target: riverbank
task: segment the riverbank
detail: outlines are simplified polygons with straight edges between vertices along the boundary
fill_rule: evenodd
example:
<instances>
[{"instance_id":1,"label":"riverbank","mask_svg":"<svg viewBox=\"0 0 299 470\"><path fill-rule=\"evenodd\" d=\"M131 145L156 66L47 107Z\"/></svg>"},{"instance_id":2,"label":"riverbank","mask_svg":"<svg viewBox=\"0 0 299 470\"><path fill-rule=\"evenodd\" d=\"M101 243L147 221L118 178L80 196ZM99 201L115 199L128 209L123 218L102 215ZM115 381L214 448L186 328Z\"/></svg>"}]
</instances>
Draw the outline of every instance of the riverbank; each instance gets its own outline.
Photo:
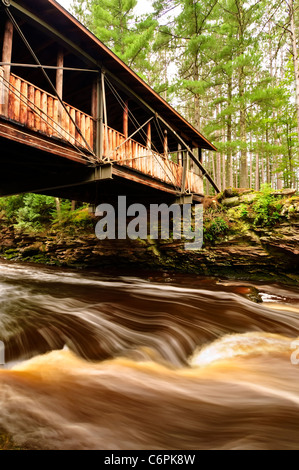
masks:
<instances>
[{"instance_id":1,"label":"riverbank","mask_svg":"<svg viewBox=\"0 0 299 470\"><path fill-rule=\"evenodd\" d=\"M219 276L235 279L262 280L276 280L291 284L299 284L299 198L293 191L275 192L269 190L259 193L229 189L214 198L206 198L204 202L204 244L200 251L186 251L182 240L98 240L93 232L97 220L88 215L86 208L76 214L77 218L84 220L84 224L75 224L68 220L63 220L53 226L44 227L37 231L20 229L8 221L2 212L1 218L0 255L4 259L86 269L136 269L191 273L208 276Z\"/></svg>"}]
</instances>

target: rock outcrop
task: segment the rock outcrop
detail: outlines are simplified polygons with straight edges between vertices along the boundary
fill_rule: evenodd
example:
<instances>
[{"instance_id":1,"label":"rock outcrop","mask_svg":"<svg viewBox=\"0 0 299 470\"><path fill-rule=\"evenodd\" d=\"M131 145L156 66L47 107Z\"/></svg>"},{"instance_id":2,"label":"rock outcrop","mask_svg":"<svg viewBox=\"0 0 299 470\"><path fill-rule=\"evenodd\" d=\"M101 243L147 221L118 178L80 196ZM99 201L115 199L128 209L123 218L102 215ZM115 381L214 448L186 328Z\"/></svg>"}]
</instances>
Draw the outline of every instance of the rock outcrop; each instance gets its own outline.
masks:
<instances>
[{"instance_id":1,"label":"rock outcrop","mask_svg":"<svg viewBox=\"0 0 299 470\"><path fill-rule=\"evenodd\" d=\"M0 236L0 256L13 260L30 261L54 265L80 267L95 269L129 267L178 271L198 274L250 279L275 279L299 284L299 197L281 198L279 214L271 225L255 224L253 205L257 199L257 194L250 191L236 195L233 190L212 201L206 201L205 206L210 208L211 212L209 216L211 221L225 218L227 230L217 232L212 240L207 238L201 251L185 251L182 240L98 240L93 233L78 232L73 236L62 230L30 235L18 231L3 221ZM224 203L230 199L232 204Z\"/></svg>"}]
</instances>

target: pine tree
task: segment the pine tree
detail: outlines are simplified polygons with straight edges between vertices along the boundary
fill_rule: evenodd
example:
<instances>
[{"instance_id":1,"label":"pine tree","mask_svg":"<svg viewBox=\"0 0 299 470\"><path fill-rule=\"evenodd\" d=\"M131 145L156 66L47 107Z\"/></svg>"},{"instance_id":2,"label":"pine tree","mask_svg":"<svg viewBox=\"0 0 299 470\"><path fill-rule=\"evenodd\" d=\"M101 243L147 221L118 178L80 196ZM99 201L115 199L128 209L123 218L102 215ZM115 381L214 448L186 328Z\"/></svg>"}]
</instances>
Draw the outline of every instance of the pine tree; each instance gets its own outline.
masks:
<instances>
[{"instance_id":1,"label":"pine tree","mask_svg":"<svg viewBox=\"0 0 299 470\"><path fill-rule=\"evenodd\" d=\"M137 18L134 10L137 0L73 0L73 10L77 17L123 60L136 71L157 91L177 108L192 124L217 145L218 153L206 152L204 156L206 166L222 188L234 185L259 188L262 182L272 183L278 187L298 183L298 143L296 119L295 86L298 69L296 65L297 39L299 35L299 17L298 0L249 1L239 0L153 0L154 13Z\"/></svg>"},{"instance_id":2,"label":"pine tree","mask_svg":"<svg viewBox=\"0 0 299 470\"><path fill-rule=\"evenodd\" d=\"M81 21L108 47L121 59L144 78L147 78L152 67L150 57L151 43L157 24L150 15L137 18L134 10L137 4L137 0L73 0L72 10L77 17Z\"/></svg>"}]
</instances>

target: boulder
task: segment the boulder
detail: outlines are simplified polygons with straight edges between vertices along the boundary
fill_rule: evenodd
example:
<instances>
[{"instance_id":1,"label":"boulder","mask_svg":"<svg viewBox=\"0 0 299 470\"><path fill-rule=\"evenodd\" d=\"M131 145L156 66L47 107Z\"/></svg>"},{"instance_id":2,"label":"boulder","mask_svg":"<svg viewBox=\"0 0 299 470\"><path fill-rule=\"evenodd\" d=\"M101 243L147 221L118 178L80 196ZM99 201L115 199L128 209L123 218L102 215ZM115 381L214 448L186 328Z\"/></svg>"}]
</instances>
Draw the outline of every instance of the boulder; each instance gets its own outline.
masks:
<instances>
[{"instance_id":1,"label":"boulder","mask_svg":"<svg viewBox=\"0 0 299 470\"><path fill-rule=\"evenodd\" d=\"M238 195L235 189L233 188L226 188L223 193L224 198L230 198Z\"/></svg>"},{"instance_id":2,"label":"boulder","mask_svg":"<svg viewBox=\"0 0 299 470\"><path fill-rule=\"evenodd\" d=\"M222 201L222 204L227 207L233 207L239 205L240 201L240 198L238 197L230 197L232 198L227 198Z\"/></svg>"},{"instance_id":3,"label":"boulder","mask_svg":"<svg viewBox=\"0 0 299 470\"><path fill-rule=\"evenodd\" d=\"M272 197L273 196L277 197L280 196L291 196L295 194L297 189L287 188L282 190L277 190L270 193Z\"/></svg>"},{"instance_id":4,"label":"boulder","mask_svg":"<svg viewBox=\"0 0 299 470\"><path fill-rule=\"evenodd\" d=\"M240 196L246 194L252 193L253 191L252 189L238 188L226 188L223 193L224 198L230 198Z\"/></svg>"},{"instance_id":5,"label":"boulder","mask_svg":"<svg viewBox=\"0 0 299 470\"><path fill-rule=\"evenodd\" d=\"M257 194L255 193L248 193L250 194L245 194L240 197L240 202L243 203L251 204L257 198Z\"/></svg>"}]
</instances>

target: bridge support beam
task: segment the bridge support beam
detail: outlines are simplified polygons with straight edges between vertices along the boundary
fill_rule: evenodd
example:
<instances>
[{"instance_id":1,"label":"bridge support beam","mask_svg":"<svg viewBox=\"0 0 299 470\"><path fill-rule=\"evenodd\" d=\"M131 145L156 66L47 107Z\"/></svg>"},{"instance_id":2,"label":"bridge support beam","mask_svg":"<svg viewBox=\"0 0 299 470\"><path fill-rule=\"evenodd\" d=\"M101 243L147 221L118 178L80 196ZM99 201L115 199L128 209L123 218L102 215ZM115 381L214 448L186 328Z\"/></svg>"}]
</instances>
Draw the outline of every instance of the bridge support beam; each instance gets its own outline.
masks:
<instances>
[{"instance_id":1,"label":"bridge support beam","mask_svg":"<svg viewBox=\"0 0 299 470\"><path fill-rule=\"evenodd\" d=\"M185 192L186 184L187 171L188 161L188 157L187 152L184 151L183 154L182 158L183 160L183 168L182 175L181 188L181 192L183 193Z\"/></svg>"},{"instance_id":2,"label":"bridge support beam","mask_svg":"<svg viewBox=\"0 0 299 470\"><path fill-rule=\"evenodd\" d=\"M5 26L3 42L2 57L2 62L9 64L11 63L12 56L13 36L13 30L14 30L12 22L9 20L7 20ZM4 74L3 72L4 84L3 99L2 110L2 114L8 117L8 110L9 102L8 104L9 88L6 86L9 82L11 69L11 65L3 65Z\"/></svg>"},{"instance_id":3,"label":"bridge support beam","mask_svg":"<svg viewBox=\"0 0 299 470\"><path fill-rule=\"evenodd\" d=\"M64 59L64 55L62 50L61 49L58 53L57 58L57 68L58 66L56 73L56 88L57 94L62 100L63 96L63 73ZM63 108L61 104L59 102L58 109L58 123L61 127L62 123L62 120Z\"/></svg>"},{"instance_id":4,"label":"bridge support beam","mask_svg":"<svg viewBox=\"0 0 299 470\"><path fill-rule=\"evenodd\" d=\"M97 157L98 161L102 161L103 157L103 136L104 138L103 131L103 98L102 83L100 73L99 73L93 85L92 94L92 99L91 114L95 121L94 130L94 151Z\"/></svg>"},{"instance_id":5,"label":"bridge support beam","mask_svg":"<svg viewBox=\"0 0 299 470\"><path fill-rule=\"evenodd\" d=\"M24 178L24 174L26 174L26 170L23 166L17 169L14 165L14 170L7 168L5 173L14 173L14 177L13 181L8 181L0 176L0 197L10 195L29 192L38 193L42 193L48 191L52 191L56 189L74 187L94 183L98 181L112 179L112 165L110 163L93 168L86 166L76 170L65 171L58 175L57 172L37 170L35 174L31 174L29 178Z\"/></svg>"},{"instance_id":6,"label":"bridge support beam","mask_svg":"<svg viewBox=\"0 0 299 470\"><path fill-rule=\"evenodd\" d=\"M128 121L129 113L128 100L126 100L124 104L123 115L123 133L126 141L127 137L128 139L129 133L129 119ZM128 143L129 142L127 142L124 144L126 156L128 153Z\"/></svg>"},{"instance_id":7,"label":"bridge support beam","mask_svg":"<svg viewBox=\"0 0 299 470\"><path fill-rule=\"evenodd\" d=\"M124 105L123 114L123 132L125 139L127 139L129 134L128 133L128 111L129 113L128 106L128 100L126 100Z\"/></svg>"},{"instance_id":8,"label":"bridge support beam","mask_svg":"<svg viewBox=\"0 0 299 470\"><path fill-rule=\"evenodd\" d=\"M191 194L185 194L178 196L175 200L175 204L181 204L179 205L188 204L192 204L193 202L193 195Z\"/></svg>"},{"instance_id":9,"label":"bridge support beam","mask_svg":"<svg viewBox=\"0 0 299 470\"><path fill-rule=\"evenodd\" d=\"M164 135L163 150L165 158L168 158L168 137L167 130L164 130Z\"/></svg>"},{"instance_id":10,"label":"bridge support beam","mask_svg":"<svg viewBox=\"0 0 299 470\"><path fill-rule=\"evenodd\" d=\"M146 145L149 150L150 150L152 146L151 139L152 138L151 135L151 122L148 122L147 127L147 143Z\"/></svg>"}]
</instances>

